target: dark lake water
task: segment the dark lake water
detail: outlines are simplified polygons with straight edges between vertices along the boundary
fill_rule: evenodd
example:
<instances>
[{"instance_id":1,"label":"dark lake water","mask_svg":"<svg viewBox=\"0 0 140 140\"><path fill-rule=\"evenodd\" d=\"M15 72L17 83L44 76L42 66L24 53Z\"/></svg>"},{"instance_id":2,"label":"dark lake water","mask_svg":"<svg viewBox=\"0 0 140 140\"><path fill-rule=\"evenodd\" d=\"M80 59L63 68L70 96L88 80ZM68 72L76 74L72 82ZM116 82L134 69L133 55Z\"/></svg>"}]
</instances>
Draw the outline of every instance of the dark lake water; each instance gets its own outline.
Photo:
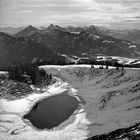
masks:
<instances>
[{"instance_id":1,"label":"dark lake water","mask_svg":"<svg viewBox=\"0 0 140 140\"><path fill-rule=\"evenodd\" d=\"M42 100L35 104L34 106L28 114L24 115L23 119L24 118L30 120L30 121L36 128L43 129L45 128L50 129L57 126L63 122L70 117L77 108L79 105L79 104L78 100L74 97L71 96L65 92L64 93L47 98Z\"/></svg>"}]
</instances>

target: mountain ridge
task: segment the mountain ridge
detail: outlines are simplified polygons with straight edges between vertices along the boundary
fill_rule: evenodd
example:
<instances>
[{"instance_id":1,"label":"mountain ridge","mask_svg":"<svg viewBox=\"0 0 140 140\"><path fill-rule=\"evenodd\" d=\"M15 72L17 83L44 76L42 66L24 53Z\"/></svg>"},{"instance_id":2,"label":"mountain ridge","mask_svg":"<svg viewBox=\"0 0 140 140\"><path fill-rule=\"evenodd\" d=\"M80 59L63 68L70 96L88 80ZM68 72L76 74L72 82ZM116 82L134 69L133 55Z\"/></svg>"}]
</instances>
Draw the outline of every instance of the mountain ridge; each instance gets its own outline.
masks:
<instances>
[{"instance_id":1,"label":"mountain ridge","mask_svg":"<svg viewBox=\"0 0 140 140\"><path fill-rule=\"evenodd\" d=\"M81 56L82 53L86 53L91 55L95 55L100 53L103 54L108 55L112 55L130 57L139 57L140 50L138 45L129 41L124 40L120 40L112 37L113 36L103 35L103 34L98 27L95 26L85 27L83 31L77 32L73 32L69 31L68 32L66 28L61 28L60 26L51 24L49 27L43 30L37 30L32 34L28 34L28 32L27 28L23 30L23 35L19 37L21 37L28 38L32 40L35 40L40 43L46 46L53 51L60 54L72 55L76 55ZM25 31L27 31L26 35L25 32ZM22 32L21 30L20 34Z\"/></svg>"},{"instance_id":2,"label":"mountain ridge","mask_svg":"<svg viewBox=\"0 0 140 140\"><path fill-rule=\"evenodd\" d=\"M33 34L38 32L39 34L40 30L36 28L31 25L29 25L29 26L25 28L19 32L14 35L16 37L23 37L24 38L32 35Z\"/></svg>"}]
</instances>

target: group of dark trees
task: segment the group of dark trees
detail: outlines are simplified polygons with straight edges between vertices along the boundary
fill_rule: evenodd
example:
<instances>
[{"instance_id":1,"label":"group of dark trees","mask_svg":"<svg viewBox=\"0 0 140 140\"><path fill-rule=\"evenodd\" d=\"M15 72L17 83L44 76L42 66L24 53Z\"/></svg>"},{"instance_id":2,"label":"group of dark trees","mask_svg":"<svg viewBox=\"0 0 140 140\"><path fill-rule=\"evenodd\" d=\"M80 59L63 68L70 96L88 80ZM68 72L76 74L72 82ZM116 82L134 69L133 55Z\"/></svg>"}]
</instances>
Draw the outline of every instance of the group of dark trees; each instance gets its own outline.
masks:
<instances>
[{"instance_id":1,"label":"group of dark trees","mask_svg":"<svg viewBox=\"0 0 140 140\"><path fill-rule=\"evenodd\" d=\"M38 69L40 68L36 65L31 63L27 63L25 64L18 62L16 62L14 63L8 67L9 77L9 79L16 80L21 82L25 82L29 84L33 84L36 85L40 84L43 80L49 80L49 82L52 78L52 76L50 73L50 75L46 73L47 72L43 69Z\"/></svg>"},{"instance_id":2,"label":"group of dark trees","mask_svg":"<svg viewBox=\"0 0 140 140\"><path fill-rule=\"evenodd\" d=\"M78 64L85 64L98 65L102 65L111 66L120 67L124 65L120 64L116 61L98 61L95 59L80 59L78 62ZM125 64L125 66L126 66L126 65Z\"/></svg>"},{"instance_id":3,"label":"group of dark trees","mask_svg":"<svg viewBox=\"0 0 140 140\"><path fill-rule=\"evenodd\" d=\"M121 69L124 70L124 67L127 67L127 65L119 64L118 62L114 62L114 63L108 62L108 61L103 61L103 62L102 61L101 62L99 61L99 62L93 63L91 64L91 68L94 68L94 65L103 65L99 67L99 69L104 69L104 66L105 66L105 69L108 69L109 68L109 66L113 66L116 67L117 70ZM93 65L93 64L95 64Z\"/></svg>"}]
</instances>

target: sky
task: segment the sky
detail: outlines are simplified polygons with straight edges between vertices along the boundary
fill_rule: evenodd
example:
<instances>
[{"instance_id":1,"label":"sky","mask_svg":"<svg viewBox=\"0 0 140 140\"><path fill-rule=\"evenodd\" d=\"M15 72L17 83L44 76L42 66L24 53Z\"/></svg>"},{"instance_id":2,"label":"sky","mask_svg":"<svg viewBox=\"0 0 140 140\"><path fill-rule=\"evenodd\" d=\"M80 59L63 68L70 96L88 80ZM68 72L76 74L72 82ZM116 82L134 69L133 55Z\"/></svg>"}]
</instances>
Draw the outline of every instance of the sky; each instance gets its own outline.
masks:
<instances>
[{"instance_id":1,"label":"sky","mask_svg":"<svg viewBox=\"0 0 140 140\"><path fill-rule=\"evenodd\" d=\"M63 26L70 26L68 25L77 26L90 26L88 25L104 26L110 28L117 28L121 29L126 28L136 28L140 29L140 0L0 0L0 27L7 26L12 26L17 27L30 25L37 26L47 26L52 23L53 24Z\"/></svg>"}]
</instances>

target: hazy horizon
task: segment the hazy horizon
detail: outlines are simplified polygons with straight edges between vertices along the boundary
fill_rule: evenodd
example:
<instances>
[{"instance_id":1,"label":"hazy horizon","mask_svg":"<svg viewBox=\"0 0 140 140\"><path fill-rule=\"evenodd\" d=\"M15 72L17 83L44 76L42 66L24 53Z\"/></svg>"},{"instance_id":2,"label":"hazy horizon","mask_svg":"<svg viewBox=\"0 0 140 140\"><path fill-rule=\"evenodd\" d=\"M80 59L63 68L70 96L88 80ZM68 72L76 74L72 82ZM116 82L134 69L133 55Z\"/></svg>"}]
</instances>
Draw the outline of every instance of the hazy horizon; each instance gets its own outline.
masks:
<instances>
[{"instance_id":1,"label":"hazy horizon","mask_svg":"<svg viewBox=\"0 0 140 140\"><path fill-rule=\"evenodd\" d=\"M115 29L140 29L140 1L138 0L109 0L105 1L101 0L70 0L72 1L64 0L59 0L61 1L55 0L1 0L0 3L0 27L25 27L29 25L36 26L36 27L43 26L47 26L50 24L59 25L64 27L69 26L87 26L92 25L110 28Z\"/></svg>"}]
</instances>

